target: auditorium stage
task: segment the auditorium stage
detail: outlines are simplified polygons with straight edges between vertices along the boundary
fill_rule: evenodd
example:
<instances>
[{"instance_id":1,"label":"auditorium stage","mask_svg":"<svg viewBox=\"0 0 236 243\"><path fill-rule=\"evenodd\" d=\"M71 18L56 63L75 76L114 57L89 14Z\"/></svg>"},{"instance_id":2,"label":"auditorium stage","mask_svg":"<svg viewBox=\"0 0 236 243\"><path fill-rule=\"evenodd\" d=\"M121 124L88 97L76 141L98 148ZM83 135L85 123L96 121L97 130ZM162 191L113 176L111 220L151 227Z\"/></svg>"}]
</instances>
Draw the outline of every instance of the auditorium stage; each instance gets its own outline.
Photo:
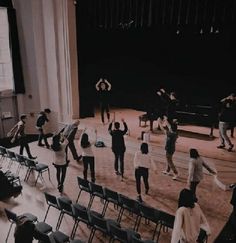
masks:
<instances>
[{"instance_id":1,"label":"auditorium stage","mask_svg":"<svg viewBox=\"0 0 236 243\"><path fill-rule=\"evenodd\" d=\"M223 183L227 185L236 181L236 161L235 150L232 152L215 148L219 144L218 135L218 130L214 129L214 138L209 140L204 139L200 136L193 137L179 136L176 146L176 152L173 157L180 174L178 181L173 181L171 177L163 175L161 172L165 167L165 153L164 149L165 139L165 135L159 132L150 133L150 139L151 153L158 169L157 173L150 172L150 195L143 195L144 202L149 205L168 212L174 215L177 208L177 202L179 191L186 186L187 172L189 157L188 152L190 148L197 148L205 160L218 171L218 177ZM136 193L134 176L133 161L134 153L138 149L141 142L140 137L142 131L149 132L149 126L143 127L139 127L139 122L138 118L143 112L130 109L111 108L111 118L114 114L117 122L123 117L129 126L129 134L125 138L127 149L125 156L125 178L122 182L119 176L114 175L113 162L113 155L110 148L111 142L111 138L107 131L108 124L102 125L99 111L96 111L95 117L81 119L80 130L86 127L89 134L93 141L95 138L94 130L97 129L97 139L104 141L106 148L94 148L96 169L96 183L100 184L134 199L137 197ZM26 184L23 180L26 171L22 168L20 175L22 179L23 191L22 195L4 202L0 201L0 242L4 241L10 224L4 216L3 208L6 207L17 213L30 212L37 215L39 220L43 220L47 206L45 200L43 192L46 191L56 195L60 195L56 187L56 182L55 169L52 164L53 156L53 151L44 148L38 147L36 141L30 144L33 155L38 155L38 161L49 165L51 174L51 183L46 173L42 176L46 179L43 185L40 180L36 187L33 184L35 178L31 178ZM213 176L205 174L203 181L200 183L197 193L199 199L199 203L207 218L212 230L212 234L209 239L209 243L213 242L225 224L232 209L229 202L231 197L231 191L225 191L219 188L214 182ZM83 175L83 166L72 159L70 154L70 163L65 183L64 194L70 197L74 202L79 192L77 184L76 177ZM146 225L142 223L139 229L139 233L146 239L150 239L155 225ZM190 131L201 134L209 135L209 128L185 125L178 129ZM64 217L60 230L67 234L71 233L73 221L69 216ZM59 215L58 211L54 209L50 209L47 221L55 229L56 223ZM85 225L80 224L76 235L85 241L88 238L90 231ZM135 219L125 213L121 223L123 227L133 227ZM113 218L117 218L118 212L110 205L107 212L106 217ZM167 233L161 233L159 242L170 242L171 230ZM100 211L103 206L99 199L95 198L92 209ZM96 233L95 237L93 242L109 242L100 233ZM85 192L82 197L79 202L87 206L88 201L88 196ZM13 242L12 232L8 242ZM16 147L11 150L18 152L20 148ZM3 163L3 169L6 170L7 163ZM236 139L233 137L232 141L236 146ZM16 165L11 170L16 171ZM154 132L156 125L154 121Z\"/></svg>"}]
</instances>

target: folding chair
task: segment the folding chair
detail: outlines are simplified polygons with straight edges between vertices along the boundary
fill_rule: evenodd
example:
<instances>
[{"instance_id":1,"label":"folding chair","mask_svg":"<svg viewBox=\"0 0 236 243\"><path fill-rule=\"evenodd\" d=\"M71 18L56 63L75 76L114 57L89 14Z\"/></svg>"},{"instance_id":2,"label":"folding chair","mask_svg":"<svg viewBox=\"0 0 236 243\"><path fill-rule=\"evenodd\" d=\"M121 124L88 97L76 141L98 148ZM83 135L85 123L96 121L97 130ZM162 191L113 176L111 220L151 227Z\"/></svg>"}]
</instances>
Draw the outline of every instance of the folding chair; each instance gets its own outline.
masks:
<instances>
[{"instance_id":1,"label":"folding chair","mask_svg":"<svg viewBox=\"0 0 236 243\"><path fill-rule=\"evenodd\" d=\"M89 210L92 206L93 201L95 197L96 197L100 198L103 203L104 203L105 197L103 190L103 187L100 185L96 184L92 182L89 182L90 194L90 199L88 207Z\"/></svg>"},{"instance_id":2,"label":"folding chair","mask_svg":"<svg viewBox=\"0 0 236 243\"><path fill-rule=\"evenodd\" d=\"M76 203L77 203L82 192L83 191L84 191L90 194L90 198L91 196L91 190L89 185L89 181L86 180L78 176L77 178L77 182L80 190L78 195L77 198Z\"/></svg>"}]
</instances>

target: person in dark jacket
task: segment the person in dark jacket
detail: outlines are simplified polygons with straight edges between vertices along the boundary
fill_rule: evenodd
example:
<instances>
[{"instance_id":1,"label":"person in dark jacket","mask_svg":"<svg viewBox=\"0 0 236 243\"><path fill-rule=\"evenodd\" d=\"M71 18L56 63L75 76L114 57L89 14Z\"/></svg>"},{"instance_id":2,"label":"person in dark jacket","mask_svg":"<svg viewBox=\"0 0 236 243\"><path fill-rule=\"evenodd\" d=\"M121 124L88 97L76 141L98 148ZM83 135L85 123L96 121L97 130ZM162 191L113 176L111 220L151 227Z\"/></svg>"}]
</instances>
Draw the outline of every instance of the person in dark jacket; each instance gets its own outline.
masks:
<instances>
[{"instance_id":1,"label":"person in dark jacket","mask_svg":"<svg viewBox=\"0 0 236 243\"><path fill-rule=\"evenodd\" d=\"M124 130L120 130L120 123L118 122L114 122L114 127L116 128L112 130L112 128L113 122L110 123L108 129L109 132L112 137L112 150L115 156L115 161L114 166L115 172L117 175L121 175L123 179L124 171L124 155L126 148L124 140L124 135L127 133L128 129L126 122L125 123L124 119L121 119L122 122L124 126ZM119 165L119 169L121 170L118 170L118 163Z\"/></svg>"},{"instance_id":2,"label":"person in dark jacket","mask_svg":"<svg viewBox=\"0 0 236 243\"><path fill-rule=\"evenodd\" d=\"M36 128L39 132L38 142L38 146L47 146L45 147L50 148L49 144L48 143L46 134L44 132L43 127L47 121L48 123L49 121L48 116L46 115L51 113L51 110L47 108L48 109L43 109L45 110L40 112L36 122ZM43 145L42 140L44 140L44 144Z\"/></svg>"}]
</instances>

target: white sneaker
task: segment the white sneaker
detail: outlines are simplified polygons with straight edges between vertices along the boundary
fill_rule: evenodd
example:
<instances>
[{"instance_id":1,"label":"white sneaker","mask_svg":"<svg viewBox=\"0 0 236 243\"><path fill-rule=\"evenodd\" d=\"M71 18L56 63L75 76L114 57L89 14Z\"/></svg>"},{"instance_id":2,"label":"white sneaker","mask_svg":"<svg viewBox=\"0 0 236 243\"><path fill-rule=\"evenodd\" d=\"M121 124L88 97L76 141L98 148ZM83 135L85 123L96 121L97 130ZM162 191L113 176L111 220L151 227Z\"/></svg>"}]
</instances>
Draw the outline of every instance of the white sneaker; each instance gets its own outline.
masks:
<instances>
[{"instance_id":1,"label":"white sneaker","mask_svg":"<svg viewBox=\"0 0 236 243\"><path fill-rule=\"evenodd\" d=\"M177 180L178 176L178 174L173 174L175 175L171 178L174 180Z\"/></svg>"},{"instance_id":2,"label":"white sneaker","mask_svg":"<svg viewBox=\"0 0 236 243\"><path fill-rule=\"evenodd\" d=\"M162 171L163 174L167 175L171 175L171 173L167 171Z\"/></svg>"}]
</instances>

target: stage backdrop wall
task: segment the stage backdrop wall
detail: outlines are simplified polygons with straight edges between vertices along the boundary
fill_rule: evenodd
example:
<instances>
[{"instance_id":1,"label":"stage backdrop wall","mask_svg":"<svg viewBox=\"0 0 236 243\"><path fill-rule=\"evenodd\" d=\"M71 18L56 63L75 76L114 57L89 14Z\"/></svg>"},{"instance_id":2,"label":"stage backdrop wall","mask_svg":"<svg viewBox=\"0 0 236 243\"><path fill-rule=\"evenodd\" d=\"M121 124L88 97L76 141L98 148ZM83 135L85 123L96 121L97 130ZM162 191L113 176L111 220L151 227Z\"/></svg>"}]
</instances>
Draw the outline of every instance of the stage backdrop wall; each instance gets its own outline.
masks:
<instances>
[{"instance_id":1,"label":"stage backdrop wall","mask_svg":"<svg viewBox=\"0 0 236 243\"><path fill-rule=\"evenodd\" d=\"M109 28L97 20L98 24L91 24L91 20L93 16L85 11L88 7L88 2L80 1L77 7L77 25L80 92L81 117L92 116L97 100L95 89L95 84L98 80L102 76L108 79L112 85L111 105L116 106L133 108L142 110L146 109L149 105L158 103L156 92L159 88L164 87L167 91L176 90L179 99L183 103L207 105L216 103L222 97L236 91L233 82L235 78L233 69L235 65L235 50L233 34L234 30L234 22L226 23L214 29L206 28L200 28L193 23L183 25L179 26L174 23L170 24L163 24L158 22L151 25L138 26L135 21L129 21L121 23Z\"/></svg>"}]
</instances>

